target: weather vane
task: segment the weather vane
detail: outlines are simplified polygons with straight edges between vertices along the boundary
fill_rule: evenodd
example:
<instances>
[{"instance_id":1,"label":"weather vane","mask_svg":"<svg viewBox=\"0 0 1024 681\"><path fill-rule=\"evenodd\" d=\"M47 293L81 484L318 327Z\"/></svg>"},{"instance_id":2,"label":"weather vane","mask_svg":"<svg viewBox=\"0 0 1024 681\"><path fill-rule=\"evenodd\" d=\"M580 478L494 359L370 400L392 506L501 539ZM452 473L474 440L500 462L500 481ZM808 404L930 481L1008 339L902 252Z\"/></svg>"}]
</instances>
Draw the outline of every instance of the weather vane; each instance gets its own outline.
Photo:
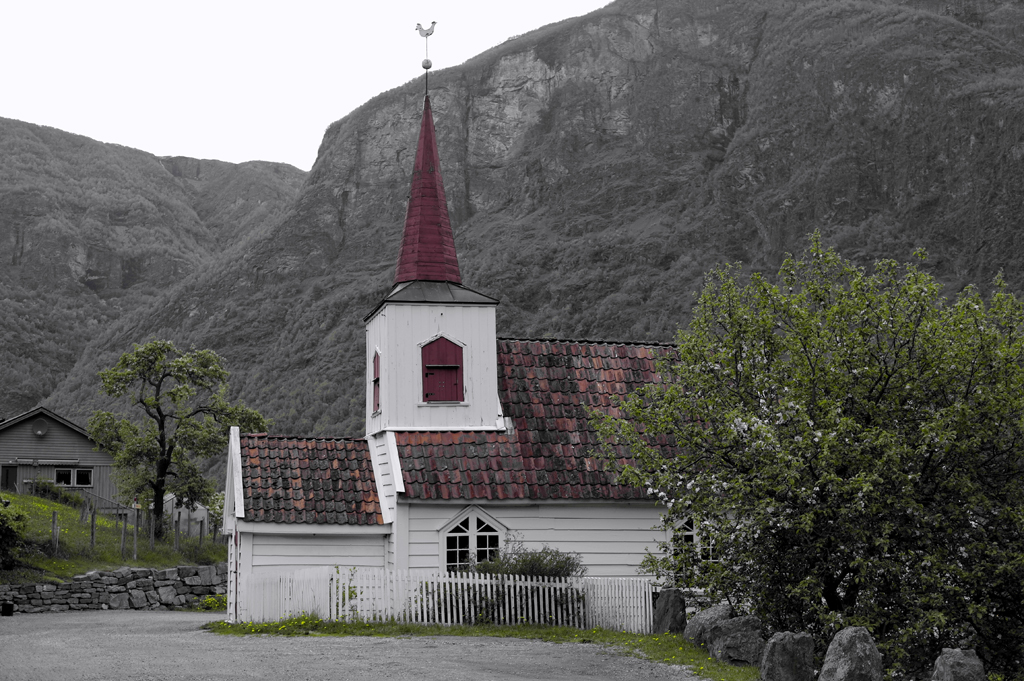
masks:
<instances>
[{"instance_id":1,"label":"weather vane","mask_svg":"<svg viewBox=\"0 0 1024 681\"><path fill-rule=\"evenodd\" d=\"M428 91L429 70L432 66L432 63L429 58L429 37L433 34L436 21L432 21L430 27L425 29L421 24L417 23L416 29L425 40L425 58L422 63L423 69L428 72L425 75L425 91Z\"/></svg>"}]
</instances>

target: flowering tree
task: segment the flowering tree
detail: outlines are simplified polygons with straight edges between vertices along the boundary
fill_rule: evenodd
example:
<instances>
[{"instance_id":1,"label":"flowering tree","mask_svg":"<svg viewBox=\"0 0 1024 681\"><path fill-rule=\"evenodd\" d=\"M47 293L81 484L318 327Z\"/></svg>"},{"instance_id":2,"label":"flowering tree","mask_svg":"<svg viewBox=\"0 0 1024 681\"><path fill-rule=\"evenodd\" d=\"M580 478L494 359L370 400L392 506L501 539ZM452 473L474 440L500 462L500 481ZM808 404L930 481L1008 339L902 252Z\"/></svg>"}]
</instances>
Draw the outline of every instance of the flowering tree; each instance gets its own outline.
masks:
<instances>
[{"instance_id":1,"label":"flowering tree","mask_svg":"<svg viewBox=\"0 0 1024 681\"><path fill-rule=\"evenodd\" d=\"M629 443L636 461L625 478L650 488L666 504L665 522L674 532L663 557L648 557L647 568L678 583L744 604L775 630L810 631L821 647L840 626L863 625L874 633L891 669L909 671L931 662L941 649L969 639L991 669L1024 669L1024 353L1024 306L997 281L994 294L986 299L971 287L951 299L941 297L939 284L914 266L882 260L869 274L822 247L816 234L803 260L787 259L775 285L755 274L743 285L735 268L724 267L710 273L689 328L678 335L679 355L662 369L672 380L636 393L624 400L625 419L603 421L604 435ZM670 434L684 453L665 460L646 441L653 434Z\"/></svg>"}]
</instances>

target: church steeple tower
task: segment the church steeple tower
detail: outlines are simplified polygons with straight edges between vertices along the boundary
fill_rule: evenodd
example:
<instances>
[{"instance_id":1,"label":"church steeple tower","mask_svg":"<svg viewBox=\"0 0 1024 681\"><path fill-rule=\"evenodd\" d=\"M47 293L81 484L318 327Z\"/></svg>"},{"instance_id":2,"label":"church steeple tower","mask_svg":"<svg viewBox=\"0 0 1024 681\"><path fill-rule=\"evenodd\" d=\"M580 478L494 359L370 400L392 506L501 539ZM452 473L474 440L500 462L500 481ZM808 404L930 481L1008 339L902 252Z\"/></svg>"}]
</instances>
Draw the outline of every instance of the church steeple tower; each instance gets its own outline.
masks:
<instances>
[{"instance_id":1,"label":"church steeple tower","mask_svg":"<svg viewBox=\"0 0 1024 681\"><path fill-rule=\"evenodd\" d=\"M393 287L381 303L366 317L367 349L366 434L377 447L387 431L414 430L498 430L504 427L497 389L495 311L498 301L463 286L447 207L429 96L425 98L407 211Z\"/></svg>"},{"instance_id":2,"label":"church steeple tower","mask_svg":"<svg viewBox=\"0 0 1024 681\"><path fill-rule=\"evenodd\" d=\"M429 96L425 96L419 139L412 177L412 183L400 252L393 284L415 281L431 281L461 284L461 276L446 202Z\"/></svg>"}]
</instances>

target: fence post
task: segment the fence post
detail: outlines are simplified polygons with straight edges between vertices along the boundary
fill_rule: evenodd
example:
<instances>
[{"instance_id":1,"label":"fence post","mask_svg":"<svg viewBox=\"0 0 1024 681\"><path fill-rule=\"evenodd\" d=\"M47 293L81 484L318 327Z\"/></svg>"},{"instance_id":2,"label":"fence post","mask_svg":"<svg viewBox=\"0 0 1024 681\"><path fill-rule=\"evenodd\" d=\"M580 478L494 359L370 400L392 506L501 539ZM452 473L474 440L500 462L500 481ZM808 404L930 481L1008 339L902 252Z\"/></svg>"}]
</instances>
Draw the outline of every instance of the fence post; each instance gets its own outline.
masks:
<instances>
[{"instance_id":1,"label":"fence post","mask_svg":"<svg viewBox=\"0 0 1024 681\"><path fill-rule=\"evenodd\" d=\"M179 551L179 537L180 533L181 511L177 511L177 516L174 523L174 549L176 552Z\"/></svg>"},{"instance_id":2,"label":"fence post","mask_svg":"<svg viewBox=\"0 0 1024 681\"><path fill-rule=\"evenodd\" d=\"M90 534L90 545L91 549L95 549L96 533L96 529L97 511L94 505L91 511Z\"/></svg>"},{"instance_id":3,"label":"fence post","mask_svg":"<svg viewBox=\"0 0 1024 681\"><path fill-rule=\"evenodd\" d=\"M155 548L155 527L154 508L147 509L147 518L149 530L149 547L152 552Z\"/></svg>"},{"instance_id":4,"label":"fence post","mask_svg":"<svg viewBox=\"0 0 1024 681\"><path fill-rule=\"evenodd\" d=\"M139 518L139 509L133 507L133 561L137 561L138 557L138 540Z\"/></svg>"},{"instance_id":5,"label":"fence post","mask_svg":"<svg viewBox=\"0 0 1024 681\"><path fill-rule=\"evenodd\" d=\"M121 525L120 530L121 528L120 554L123 561L125 556L126 540L127 514L127 510L124 515L124 521ZM119 522L121 518L121 513L120 508L117 508L117 518Z\"/></svg>"},{"instance_id":6,"label":"fence post","mask_svg":"<svg viewBox=\"0 0 1024 681\"><path fill-rule=\"evenodd\" d=\"M199 519L199 548L201 551L203 543L203 539L205 532L205 519Z\"/></svg>"},{"instance_id":7,"label":"fence post","mask_svg":"<svg viewBox=\"0 0 1024 681\"><path fill-rule=\"evenodd\" d=\"M59 542L58 512L53 510L52 517L51 535L52 551L55 555L58 548Z\"/></svg>"}]
</instances>

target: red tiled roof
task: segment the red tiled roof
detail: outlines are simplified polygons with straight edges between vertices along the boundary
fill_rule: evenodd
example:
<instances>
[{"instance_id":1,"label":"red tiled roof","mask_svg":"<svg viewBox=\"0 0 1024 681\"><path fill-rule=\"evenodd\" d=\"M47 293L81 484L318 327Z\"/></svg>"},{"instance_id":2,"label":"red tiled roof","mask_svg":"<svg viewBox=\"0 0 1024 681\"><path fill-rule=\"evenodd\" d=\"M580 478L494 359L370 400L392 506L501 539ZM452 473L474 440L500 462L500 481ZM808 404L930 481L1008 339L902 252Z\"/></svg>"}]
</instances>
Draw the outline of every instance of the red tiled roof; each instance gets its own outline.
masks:
<instances>
[{"instance_id":1,"label":"red tiled roof","mask_svg":"<svg viewBox=\"0 0 1024 681\"><path fill-rule=\"evenodd\" d=\"M396 432L396 437L408 498L422 499L490 500L495 499L647 499L645 490L617 484L613 463L600 452L601 440L588 420L586 406L618 416L612 401L646 384L661 382L655 362L673 351L672 346L570 341L537 341L498 339L499 394L504 415L511 418L515 429L508 432ZM674 444L662 437L654 445L669 455L674 452ZM620 462L628 461L628 453L621 447L616 458Z\"/></svg>"},{"instance_id":2,"label":"red tiled roof","mask_svg":"<svg viewBox=\"0 0 1024 681\"><path fill-rule=\"evenodd\" d=\"M363 440L282 437L263 434L241 435L242 482L245 520L263 522L351 525L382 525L382 518L367 443Z\"/></svg>"},{"instance_id":3,"label":"red tiled roof","mask_svg":"<svg viewBox=\"0 0 1024 681\"><path fill-rule=\"evenodd\" d=\"M445 196L429 97L425 97L421 129L413 172L411 189L399 258L394 280L395 284L411 281L429 281L462 283Z\"/></svg>"}]
</instances>

